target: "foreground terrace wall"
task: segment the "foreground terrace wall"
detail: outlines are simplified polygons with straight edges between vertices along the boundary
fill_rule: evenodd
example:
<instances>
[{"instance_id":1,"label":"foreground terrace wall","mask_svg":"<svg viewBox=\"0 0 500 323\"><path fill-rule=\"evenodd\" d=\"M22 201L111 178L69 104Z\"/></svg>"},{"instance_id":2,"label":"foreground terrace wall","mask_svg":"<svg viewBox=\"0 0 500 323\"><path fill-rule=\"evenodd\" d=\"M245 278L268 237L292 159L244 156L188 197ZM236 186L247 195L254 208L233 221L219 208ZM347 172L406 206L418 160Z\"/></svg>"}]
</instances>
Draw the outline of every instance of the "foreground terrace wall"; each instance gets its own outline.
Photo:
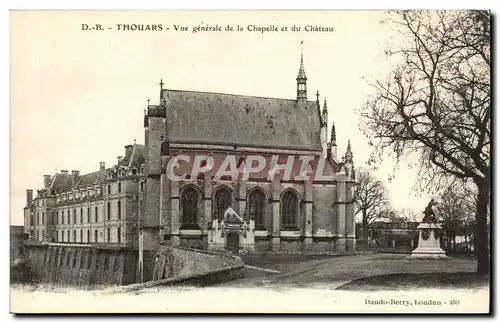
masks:
<instances>
[{"instance_id":1,"label":"foreground terrace wall","mask_svg":"<svg viewBox=\"0 0 500 323\"><path fill-rule=\"evenodd\" d=\"M209 284L236 278L241 277L244 269L244 264L241 258L231 255L181 247L165 246L160 246L156 255L153 276L153 280L172 279L177 279L186 283Z\"/></svg>"},{"instance_id":2,"label":"foreground terrace wall","mask_svg":"<svg viewBox=\"0 0 500 323\"><path fill-rule=\"evenodd\" d=\"M32 273L41 284L49 284L54 287L59 286L77 286L87 288L101 288L106 286L121 285L127 285L135 282L137 258L137 251L120 249L93 248L85 246L60 245L29 246L26 259L30 268Z\"/></svg>"}]
</instances>

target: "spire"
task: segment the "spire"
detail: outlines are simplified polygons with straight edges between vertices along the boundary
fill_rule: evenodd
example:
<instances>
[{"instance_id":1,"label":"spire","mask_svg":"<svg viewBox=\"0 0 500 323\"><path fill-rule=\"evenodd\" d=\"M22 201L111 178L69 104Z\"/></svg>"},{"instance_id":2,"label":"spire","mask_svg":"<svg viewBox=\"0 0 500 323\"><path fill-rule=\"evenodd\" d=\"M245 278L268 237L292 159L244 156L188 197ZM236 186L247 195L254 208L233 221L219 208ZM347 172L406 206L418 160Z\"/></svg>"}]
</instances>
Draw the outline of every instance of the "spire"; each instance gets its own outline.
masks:
<instances>
[{"instance_id":1,"label":"spire","mask_svg":"<svg viewBox=\"0 0 500 323\"><path fill-rule=\"evenodd\" d=\"M162 79L160 79L160 84L159 82L160 88L160 100L159 104L162 105L165 103L164 93L163 86L164 84Z\"/></svg>"},{"instance_id":2,"label":"spire","mask_svg":"<svg viewBox=\"0 0 500 323\"><path fill-rule=\"evenodd\" d=\"M301 46L301 57L299 71L297 76L297 80L301 79L306 80L307 78L305 72L304 64L303 59L303 49ZM303 42L303 40L301 43L302 46Z\"/></svg>"},{"instance_id":3,"label":"spire","mask_svg":"<svg viewBox=\"0 0 500 323\"><path fill-rule=\"evenodd\" d=\"M323 114L327 113L327 109L326 96L324 99L323 111L322 112Z\"/></svg>"},{"instance_id":4,"label":"spire","mask_svg":"<svg viewBox=\"0 0 500 323\"><path fill-rule=\"evenodd\" d=\"M320 96L319 89L316 94L316 101L318 102L318 106L319 104L320 98L319 100Z\"/></svg>"},{"instance_id":5,"label":"spire","mask_svg":"<svg viewBox=\"0 0 500 323\"><path fill-rule=\"evenodd\" d=\"M143 110L144 112L144 124L143 124L145 128L148 127L148 115L147 115L150 105L150 100L148 96L147 101L147 107Z\"/></svg>"},{"instance_id":6,"label":"spire","mask_svg":"<svg viewBox=\"0 0 500 323\"><path fill-rule=\"evenodd\" d=\"M150 105L150 99L148 96L147 101L147 107L151 106Z\"/></svg>"},{"instance_id":7,"label":"spire","mask_svg":"<svg viewBox=\"0 0 500 323\"><path fill-rule=\"evenodd\" d=\"M353 161L353 156L351 148L350 139L348 140L348 144L345 156L346 160L346 163L352 163Z\"/></svg>"},{"instance_id":8,"label":"spire","mask_svg":"<svg viewBox=\"0 0 500 323\"><path fill-rule=\"evenodd\" d=\"M336 145L336 131L334 122L332 122L331 138L330 143L331 141L332 145Z\"/></svg>"},{"instance_id":9,"label":"spire","mask_svg":"<svg viewBox=\"0 0 500 323\"><path fill-rule=\"evenodd\" d=\"M304 105L306 104L307 100L307 78L305 72L303 58L303 50L301 47L301 57L299 71L296 79L297 83L297 99L299 104ZM302 40L301 45L304 44Z\"/></svg>"}]
</instances>

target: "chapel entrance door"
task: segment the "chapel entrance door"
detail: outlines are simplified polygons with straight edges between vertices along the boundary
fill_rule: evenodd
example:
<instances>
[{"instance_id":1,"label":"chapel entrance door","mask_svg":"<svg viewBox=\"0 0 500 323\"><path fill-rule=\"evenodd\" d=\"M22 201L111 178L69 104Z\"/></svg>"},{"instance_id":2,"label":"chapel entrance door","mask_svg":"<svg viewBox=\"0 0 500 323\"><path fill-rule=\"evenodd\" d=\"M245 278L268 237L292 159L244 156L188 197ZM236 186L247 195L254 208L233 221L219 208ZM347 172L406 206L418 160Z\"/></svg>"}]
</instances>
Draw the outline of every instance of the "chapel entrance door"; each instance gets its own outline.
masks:
<instances>
[{"instance_id":1,"label":"chapel entrance door","mask_svg":"<svg viewBox=\"0 0 500 323\"><path fill-rule=\"evenodd\" d=\"M231 251L234 254L238 254L239 250L239 236L238 234L234 232L231 232L227 234L226 247L226 249Z\"/></svg>"}]
</instances>

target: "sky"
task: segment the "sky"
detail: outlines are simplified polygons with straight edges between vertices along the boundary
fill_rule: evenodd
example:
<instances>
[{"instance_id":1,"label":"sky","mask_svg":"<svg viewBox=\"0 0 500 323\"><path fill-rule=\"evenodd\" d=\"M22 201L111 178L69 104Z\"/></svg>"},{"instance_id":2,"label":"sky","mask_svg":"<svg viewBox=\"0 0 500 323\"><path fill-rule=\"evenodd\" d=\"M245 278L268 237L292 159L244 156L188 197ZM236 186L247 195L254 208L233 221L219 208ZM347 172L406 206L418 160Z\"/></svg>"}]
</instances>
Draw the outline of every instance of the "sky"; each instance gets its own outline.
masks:
<instances>
[{"instance_id":1,"label":"sky","mask_svg":"<svg viewBox=\"0 0 500 323\"><path fill-rule=\"evenodd\" d=\"M364 167L371 150L358 126L360 119L357 111L367 100L372 90L367 81L385 77L391 71L391 63L384 55L388 40L396 36L389 25L379 23L384 17L383 11L335 11L243 12L122 11L66 12L11 12L11 38L10 42L11 68L11 225L22 225L26 189L40 189L43 185L43 175L62 170L79 170L82 174L98 170L100 160L110 166L115 164L118 156L124 156L124 146L133 142L144 143L143 112L149 97L154 105L159 99L159 82L162 78L165 88L283 98L296 98L296 80L302 47L308 83L308 100L314 100L316 91L327 100L329 117L329 139L331 123L335 122L339 155L344 153L350 138L356 167ZM401 167L392 181L387 180L394 166L388 159L374 174L386 183L393 207L397 209L408 208L421 213L430 198L426 195L418 196L412 191L416 178L416 171ZM118 31L115 24L162 24L162 31ZM228 25L244 27L243 32L191 32L193 26L220 26L224 29ZM247 25L288 27L288 31L266 32L247 31ZM305 25L333 27L331 32L304 32ZM104 30L82 30L82 24L100 24ZM188 32L175 31L174 25L188 26ZM301 31L291 32L292 25L301 26Z\"/></svg>"}]
</instances>

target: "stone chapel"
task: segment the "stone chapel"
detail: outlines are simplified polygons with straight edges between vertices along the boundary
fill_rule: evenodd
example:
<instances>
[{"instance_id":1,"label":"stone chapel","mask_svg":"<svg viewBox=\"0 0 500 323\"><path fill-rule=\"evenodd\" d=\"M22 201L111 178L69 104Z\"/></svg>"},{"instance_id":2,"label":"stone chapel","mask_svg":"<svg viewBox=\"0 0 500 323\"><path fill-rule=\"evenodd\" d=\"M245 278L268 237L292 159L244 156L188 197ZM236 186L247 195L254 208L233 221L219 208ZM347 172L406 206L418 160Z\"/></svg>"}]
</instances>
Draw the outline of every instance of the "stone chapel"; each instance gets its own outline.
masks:
<instances>
[{"instance_id":1,"label":"stone chapel","mask_svg":"<svg viewBox=\"0 0 500 323\"><path fill-rule=\"evenodd\" d=\"M355 178L353 159L350 142L344 155L338 156L334 122L328 120L327 102L320 103L319 92L314 101L308 101L307 80L302 54L296 79L297 95L292 99L285 99L165 89L162 81L158 105L148 104L144 118L145 140L145 189L139 197L139 246L146 250L154 250L161 244L182 246L210 250L228 250L234 253L279 252L342 252L356 250L354 207L352 200ZM252 173L248 176L222 177L214 181L214 170L192 177L188 174L180 180L173 180L168 176L170 160L181 154L211 156L216 160L231 155L237 156L238 168L249 156L260 155L267 161L274 155L279 155L280 160L312 155L310 167L314 168L320 163L324 163L324 172L331 175L331 179L298 180L291 178L268 178L269 162L261 172ZM330 140L326 137L331 122Z\"/></svg>"}]
</instances>

